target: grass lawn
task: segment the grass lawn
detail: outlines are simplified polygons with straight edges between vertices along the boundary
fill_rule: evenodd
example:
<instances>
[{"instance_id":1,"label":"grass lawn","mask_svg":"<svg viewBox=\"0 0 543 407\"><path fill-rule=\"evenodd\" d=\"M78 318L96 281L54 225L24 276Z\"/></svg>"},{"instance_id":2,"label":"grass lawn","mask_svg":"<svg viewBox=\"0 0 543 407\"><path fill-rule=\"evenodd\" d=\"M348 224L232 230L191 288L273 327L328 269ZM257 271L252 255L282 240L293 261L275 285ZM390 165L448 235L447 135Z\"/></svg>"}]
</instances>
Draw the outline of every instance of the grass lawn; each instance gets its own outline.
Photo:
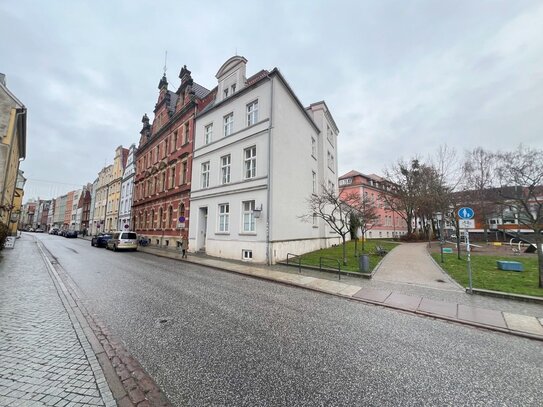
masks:
<instances>
[{"instance_id":1,"label":"grass lawn","mask_svg":"<svg viewBox=\"0 0 543 407\"><path fill-rule=\"evenodd\" d=\"M478 288L497 291L543 297L543 289L538 288L538 264L536 256L524 257L492 256L471 254L472 279L474 288ZM456 254L445 254L445 263L440 263L440 253L431 253L434 260L453 278L460 284L467 288L468 284L467 263L465 254L459 261ZM504 271L497 268L496 260L516 261L521 262L525 268L523 272Z\"/></svg>"},{"instance_id":2,"label":"grass lawn","mask_svg":"<svg viewBox=\"0 0 543 407\"><path fill-rule=\"evenodd\" d=\"M323 267L337 268L337 262L335 259L339 260L341 264L341 270L359 272L358 257L354 257L355 241L350 241L346 243L346 249L347 265L342 265L342 246L341 244L337 246L312 252L302 255L302 264L319 267L319 261L320 257L324 257L327 259L322 261ZM370 270L371 272L383 257L373 253L377 244L389 251L398 245L392 241L378 240L365 241L365 249L363 253L360 247L362 247L361 242L358 242L358 252L364 254L368 254L370 258Z\"/></svg>"}]
</instances>

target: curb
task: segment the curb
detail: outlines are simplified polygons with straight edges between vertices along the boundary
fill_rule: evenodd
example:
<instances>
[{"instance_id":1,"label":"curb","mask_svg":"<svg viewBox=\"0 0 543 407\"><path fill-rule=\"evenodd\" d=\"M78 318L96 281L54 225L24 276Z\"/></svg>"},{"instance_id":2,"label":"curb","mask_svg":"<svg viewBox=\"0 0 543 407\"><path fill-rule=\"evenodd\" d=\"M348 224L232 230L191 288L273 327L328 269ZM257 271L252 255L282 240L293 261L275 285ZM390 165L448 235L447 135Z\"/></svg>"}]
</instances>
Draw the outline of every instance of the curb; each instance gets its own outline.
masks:
<instances>
[{"instance_id":1,"label":"curb","mask_svg":"<svg viewBox=\"0 0 543 407\"><path fill-rule=\"evenodd\" d=\"M538 297L518 294L514 294L496 291L476 288L472 288L473 294L484 296L494 297L526 302L535 303L543 305L543 297ZM465 290L468 291L468 289L466 286Z\"/></svg>"}]
</instances>

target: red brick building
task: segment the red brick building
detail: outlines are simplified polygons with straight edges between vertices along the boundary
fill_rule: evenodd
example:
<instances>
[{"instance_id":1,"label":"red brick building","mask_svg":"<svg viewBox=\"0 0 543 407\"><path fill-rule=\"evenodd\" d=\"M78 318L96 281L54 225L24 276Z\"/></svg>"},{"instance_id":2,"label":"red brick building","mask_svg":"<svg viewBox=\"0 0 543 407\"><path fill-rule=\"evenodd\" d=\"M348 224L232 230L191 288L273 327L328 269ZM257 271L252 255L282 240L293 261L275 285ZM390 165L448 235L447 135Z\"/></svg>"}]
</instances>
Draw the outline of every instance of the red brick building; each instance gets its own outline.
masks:
<instances>
[{"instance_id":1,"label":"red brick building","mask_svg":"<svg viewBox=\"0 0 543 407\"><path fill-rule=\"evenodd\" d=\"M143 115L140 141L136 154L136 170L134 186L135 189L132 216L136 231L139 235L150 237L152 245L169 246L176 246L183 234L188 233L190 189L195 116L212 98L205 98L211 92L194 82L188 69L184 65L179 75L182 83L176 92L169 91L165 74L159 82L159 95L154 111L154 119L151 125L147 116ZM180 217L184 217L184 222L179 221Z\"/></svg>"}]
</instances>

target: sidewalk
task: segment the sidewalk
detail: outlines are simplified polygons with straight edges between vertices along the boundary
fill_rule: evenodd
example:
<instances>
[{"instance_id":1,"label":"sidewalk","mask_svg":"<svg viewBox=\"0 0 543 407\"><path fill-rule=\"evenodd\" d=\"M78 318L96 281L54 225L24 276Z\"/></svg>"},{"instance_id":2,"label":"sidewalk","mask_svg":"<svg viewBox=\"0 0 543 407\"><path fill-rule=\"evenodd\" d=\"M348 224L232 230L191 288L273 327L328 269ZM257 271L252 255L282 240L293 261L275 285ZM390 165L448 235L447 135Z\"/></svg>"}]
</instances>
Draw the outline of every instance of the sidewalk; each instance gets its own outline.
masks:
<instances>
[{"instance_id":1,"label":"sidewalk","mask_svg":"<svg viewBox=\"0 0 543 407\"><path fill-rule=\"evenodd\" d=\"M342 277L342 281L332 280L321 272L308 272L304 269L303 274L299 274L291 268L288 272L284 266L266 266L236 261L219 259L200 254L189 254L188 259L181 259L181 255L177 250L152 247L141 247L137 250L151 254L179 260L217 269L250 276L321 292L367 303L395 309L419 315L429 316L434 318L487 329L543 341L543 318L467 305L460 302L446 302L436 300L427 295L408 295L388 289L377 289L364 286L366 280L353 278L347 279ZM469 296L454 288L454 294Z\"/></svg>"},{"instance_id":2,"label":"sidewalk","mask_svg":"<svg viewBox=\"0 0 543 407\"><path fill-rule=\"evenodd\" d=\"M0 405L5 406L99 406L112 407L117 405L113 397L102 370L81 327L67 305L59 288L49 274L47 267L32 241L22 238L17 241L14 249L4 249L0 267Z\"/></svg>"}]
</instances>

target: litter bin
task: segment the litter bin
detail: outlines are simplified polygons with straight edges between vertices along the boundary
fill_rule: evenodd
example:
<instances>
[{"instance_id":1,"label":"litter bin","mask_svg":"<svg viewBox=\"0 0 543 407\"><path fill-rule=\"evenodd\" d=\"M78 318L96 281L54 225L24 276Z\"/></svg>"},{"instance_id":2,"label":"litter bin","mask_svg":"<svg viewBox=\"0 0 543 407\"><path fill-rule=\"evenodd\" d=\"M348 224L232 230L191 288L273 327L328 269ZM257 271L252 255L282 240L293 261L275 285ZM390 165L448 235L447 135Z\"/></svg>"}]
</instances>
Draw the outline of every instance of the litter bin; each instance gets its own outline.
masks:
<instances>
[{"instance_id":1,"label":"litter bin","mask_svg":"<svg viewBox=\"0 0 543 407\"><path fill-rule=\"evenodd\" d=\"M359 257L359 271L362 272L368 273L370 270L369 260L369 256L367 255L362 255L360 256Z\"/></svg>"}]
</instances>

